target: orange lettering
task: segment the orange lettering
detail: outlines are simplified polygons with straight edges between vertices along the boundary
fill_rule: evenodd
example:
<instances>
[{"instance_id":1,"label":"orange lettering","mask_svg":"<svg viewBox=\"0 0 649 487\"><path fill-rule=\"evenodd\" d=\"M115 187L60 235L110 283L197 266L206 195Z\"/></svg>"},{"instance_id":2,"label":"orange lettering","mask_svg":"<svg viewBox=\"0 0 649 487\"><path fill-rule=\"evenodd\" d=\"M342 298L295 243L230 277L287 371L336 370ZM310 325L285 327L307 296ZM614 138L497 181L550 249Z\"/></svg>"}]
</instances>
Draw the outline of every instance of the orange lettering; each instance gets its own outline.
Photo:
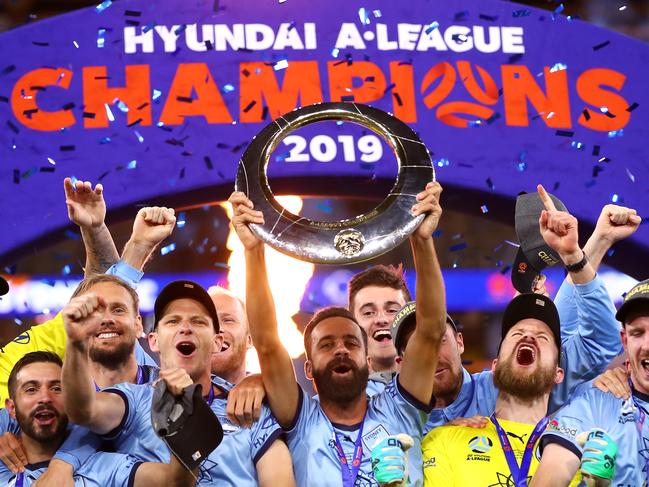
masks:
<instances>
[{"instance_id":1,"label":"orange lettering","mask_svg":"<svg viewBox=\"0 0 649 487\"><path fill-rule=\"evenodd\" d=\"M108 127L109 121L106 112L105 105L112 105L117 98L128 107L127 123L132 124L138 122L142 125L151 125L152 121L151 115L149 65L126 65L125 70L125 87L108 87L108 79L106 66L83 67L83 81L84 87L83 91L85 112L95 114L92 118L84 117L84 127L89 128L101 128Z\"/></svg>"},{"instance_id":2,"label":"orange lettering","mask_svg":"<svg viewBox=\"0 0 649 487\"><path fill-rule=\"evenodd\" d=\"M304 106L322 102L323 98L317 61L291 61L284 71L282 87L280 88L272 65L261 62L243 62L240 66L240 121L246 123L257 123L262 121L264 100L268 108L268 112L273 120L299 106Z\"/></svg>"},{"instance_id":3,"label":"orange lettering","mask_svg":"<svg viewBox=\"0 0 649 487\"><path fill-rule=\"evenodd\" d=\"M392 90L393 104L393 111L395 116L406 123L417 123L416 103L414 87L414 71L412 63L408 63L396 61L390 62L390 78L394 86Z\"/></svg>"},{"instance_id":4,"label":"orange lettering","mask_svg":"<svg viewBox=\"0 0 649 487\"><path fill-rule=\"evenodd\" d=\"M555 128L571 128L569 95L567 81L567 73L565 69L553 72L547 67L544 68L544 76L546 83L547 96L536 82L533 76L525 66L511 65L502 65L503 94L506 122L509 126L529 126L529 121L527 101L529 101L539 114L547 126Z\"/></svg>"},{"instance_id":5,"label":"orange lettering","mask_svg":"<svg viewBox=\"0 0 649 487\"><path fill-rule=\"evenodd\" d=\"M453 88L457 77L455 70L451 64L446 62L442 62L435 65L427 72L422 81L420 91L422 96L438 78L442 78L438 85L427 95L423 98L424 103L429 109L437 105L449 95Z\"/></svg>"},{"instance_id":6,"label":"orange lettering","mask_svg":"<svg viewBox=\"0 0 649 487\"><path fill-rule=\"evenodd\" d=\"M626 110L629 105L628 101L616 93L601 88L601 86L613 87L619 93L625 82L626 76L616 71L602 68L603 69L591 69L584 72L578 79L576 85L578 94L584 102L597 108L594 110L588 110L589 115L588 120L583 112L578 120L579 124L593 130L607 132L621 129L629 123L632 114ZM600 107L607 107L608 115L600 111Z\"/></svg>"},{"instance_id":7,"label":"orange lettering","mask_svg":"<svg viewBox=\"0 0 649 487\"><path fill-rule=\"evenodd\" d=\"M366 61L355 61L350 64L346 62L334 61L329 61L328 65L330 96L331 101L341 101L344 97L353 96L353 101L361 103L366 103L381 99L384 95L386 87L386 82L384 74L376 64ZM355 81L361 81L358 86L354 87Z\"/></svg>"},{"instance_id":8,"label":"orange lettering","mask_svg":"<svg viewBox=\"0 0 649 487\"><path fill-rule=\"evenodd\" d=\"M11 104L14 115L19 122L31 129L41 131L56 131L74 125L76 119L70 110L44 111L39 108L37 102L38 93L51 86L69 89L73 73L69 70L61 68L56 69L48 68L41 68L29 72L22 76L14 86L11 96Z\"/></svg>"},{"instance_id":9,"label":"orange lettering","mask_svg":"<svg viewBox=\"0 0 649 487\"><path fill-rule=\"evenodd\" d=\"M179 64L160 118L161 122L167 125L179 125L184 123L184 117L195 116L202 116L210 124L232 123L232 118L214 81L208 67L205 63L191 63L187 64ZM195 93L197 97L191 97Z\"/></svg>"}]
</instances>

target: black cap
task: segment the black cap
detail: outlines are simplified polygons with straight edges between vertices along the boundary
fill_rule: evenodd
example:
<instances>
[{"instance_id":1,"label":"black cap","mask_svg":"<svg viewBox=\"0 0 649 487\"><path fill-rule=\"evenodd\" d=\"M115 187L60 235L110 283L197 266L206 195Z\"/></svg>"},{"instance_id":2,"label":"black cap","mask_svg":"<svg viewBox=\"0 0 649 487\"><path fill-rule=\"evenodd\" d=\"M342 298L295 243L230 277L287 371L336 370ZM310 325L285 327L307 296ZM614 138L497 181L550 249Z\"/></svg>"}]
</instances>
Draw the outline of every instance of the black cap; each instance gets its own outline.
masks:
<instances>
[{"instance_id":1,"label":"black cap","mask_svg":"<svg viewBox=\"0 0 649 487\"><path fill-rule=\"evenodd\" d=\"M9 289L9 286L7 281L1 276L0 277L0 296L2 296L8 293Z\"/></svg>"},{"instance_id":2,"label":"black cap","mask_svg":"<svg viewBox=\"0 0 649 487\"><path fill-rule=\"evenodd\" d=\"M203 305L212 319L216 334L220 330L218 318L214 303L205 289L197 283L186 280L179 280L172 282L165 286L156 299L154 307L154 320L156 326L162 318L165 307L171 302L175 300L184 298L196 300Z\"/></svg>"},{"instance_id":3,"label":"black cap","mask_svg":"<svg viewBox=\"0 0 649 487\"><path fill-rule=\"evenodd\" d=\"M197 468L221 442L223 438L223 430L220 422L202 396L202 385L194 384L186 388L181 397L175 397L168 391L165 380L160 380L155 384L151 408L151 417L152 425L156 434L162 438L172 452L184 466L191 470Z\"/></svg>"},{"instance_id":4,"label":"black cap","mask_svg":"<svg viewBox=\"0 0 649 487\"><path fill-rule=\"evenodd\" d=\"M545 295L533 293L525 293L519 295L512 299L505 310L502 322L501 341L504 339L510 329L520 321L529 318L537 319L545 323L550 329L553 335L558 351L561 352L561 334L559 314L553 301Z\"/></svg>"},{"instance_id":5,"label":"black cap","mask_svg":"<svg viewBox=\"0 0 649 487\"><path fill-rule=\"evenodd\" d=\"M544 268L555 265L562 261L556 251L546 244L540 232L539 221L541 213L545 208L542 201L537 193L527 193L518 196L516 201L515 218L515 229L520 243L520 247L513 264L511 278L514 288L521 293L528 293L532 291L535 280ZM548 194L558 211L567 211L565 205L555 196Z\"/></svg>"},{"instance_id":6,"label":"black cap","mask_svg":"<svg viewBox=\"0 0 649 487\"><path fill-rule=\"evenodd\" d=\"M414 329L416 322L416 301L410 301L397 312L391 326L390 330L393 342L398 353L405 346L404 342L410 332ZM458 329L451 317L447 314L446 322L451 325L457 334Z\"/></svg>"},{"instance_id":7,"label":"black cap","mask_svg":"<svg viewBox=\"0 0 649 487\"><path fill-rule=\"evenodd\" d=\"M642 308L647 310L647 315L649 315L649 278L635 285L625 296L623 303L616 314L616 319L625 324L629 315L634 312Z\"/></svg>"}]
</instances>

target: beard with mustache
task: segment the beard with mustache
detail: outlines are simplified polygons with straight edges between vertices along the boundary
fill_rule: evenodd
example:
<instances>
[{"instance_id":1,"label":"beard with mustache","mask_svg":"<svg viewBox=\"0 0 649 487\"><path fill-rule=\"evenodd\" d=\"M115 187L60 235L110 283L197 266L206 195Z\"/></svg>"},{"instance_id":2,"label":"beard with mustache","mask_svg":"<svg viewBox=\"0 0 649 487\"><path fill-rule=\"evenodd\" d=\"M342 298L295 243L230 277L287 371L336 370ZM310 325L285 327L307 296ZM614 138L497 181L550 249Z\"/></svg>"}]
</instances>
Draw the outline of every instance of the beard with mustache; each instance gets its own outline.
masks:
<instances>
[{"instance_id":1,"label":"beard with mustache","mask_svg":"<svg viewBox=\"0 0 649 487\"><path fill-rule=\"evenodd\" d=\"M53 407L46 405L42 405L34 409L30 415L23 414L16 406L16 418L22 432L31 438L41 443L46 443L60 439L62 441L67 431L68 419L67 415L61 414ZM54 424L45 428L37 428L35 424L35 415L45 411L52 413L57 420Z\"/></svg>"},{"instance_id":2,"label":"beard with mustache","mask_svg":"<svg viewBox=\"0 0 649 487\"><path fill-rule=\"evenodd\" d=\"M100 347L95 344L91 345L89 352L89 356L92 361L100 364L104 367L111 370L117 369L127 362L127 361L134 352L136 336L130 330L126 330L120 342L114 348L106 348ZM102 330L102 332L107 331L111 330Z\"/></svg>"},{"instance_id":3,"label":"beard with mustache","mask_svg":"<svg viewBox=\"0 0 649 487\"><path fill-rule=\"evenodd\" d=\"M361 368L354 362L351 359L342 357L331 360L323 369L319 370L313 369L313 377L318 393L321 397L338 405L345 406L352 401L356 400L360 395L364 394L366 389L369 375L369 370L367 365ZM341 366L347 366L351 371L351 377L347 378L334 377L334 369Z\"/></svg>"},{"instance_id":4,"label":"beard with mustache","mask_svg":"<svg viewBox=\"0 0 649 487\"><path fill-rule=\"evenodd\" d=\"M537 365L531 373L523 373L517 372L514 368L515 353L513 353L505 360L499 360L496 366L493 377L495 386L500 390L512 396L525 400L531 400L551 391L555 383L554 380L556 370L555 366L544 367L537 356Z\"/></svg>"}]
</instances>

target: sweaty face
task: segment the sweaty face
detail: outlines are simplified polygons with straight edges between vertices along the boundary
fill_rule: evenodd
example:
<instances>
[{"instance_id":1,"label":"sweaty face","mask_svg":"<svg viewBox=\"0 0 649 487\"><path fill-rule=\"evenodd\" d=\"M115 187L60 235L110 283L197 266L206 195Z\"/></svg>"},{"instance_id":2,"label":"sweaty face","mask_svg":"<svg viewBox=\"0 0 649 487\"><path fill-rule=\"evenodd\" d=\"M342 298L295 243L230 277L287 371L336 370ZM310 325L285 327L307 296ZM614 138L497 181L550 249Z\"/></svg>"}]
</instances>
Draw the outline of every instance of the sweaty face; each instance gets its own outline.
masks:
<instances>
[{"instance_id":1,"label":"sweaty face","mask_svg":"<svg viewBox=\"0 0 649 487\"><path fill-rule=\"evenodd\" d=\"M138 316L131 295L120 285L108 282L102 282L91 287L87 292L93 292L103 297L108 304L98 333L92 339L89 352L91 360L99 363L109 368L116 368L125 362L133 352L137 337L141 335L142 331L141 321Z\"/></svg>"},{"instance_id":2,"label":"sweaty face","mask_svg":"<svg viewBox=\"0 0 649 487\"><path fill-rule=\"evenodd\" d=\"M390 327L396 314L406 302L402 291L388 287L370 286L360 289L354 299L352 312L359 323L365 330L368 336L368 354L373 364L378 364L382 370L393 366L397 353L390 332Z\"/></svg>"},{"instance_id":3,"label":"sweaty face","mask_svg":"<svg viewBox=\"0 0 649 487\"><path fill-rule=\"evenodd\" d=\"M311 336L311 359L307 366L307 377L311 375L315 383L318 394L324 399L340 404L345 404L365 393L369 372L361 332L357 325L348 319L341 317L332 317L323 320L315 327Z\"/></svg>"},{"instance_id":4,"label":"sweaty face","mask_svg":"<svg viewBox=\"0 0 649 487\"><path fill-rule=\"evenodd\" d=\"M209 314L202 304L192 299L182 298L170 302L164 310L155 332L151 333L149 339L152 351L160 353L162 369L183 368L195 382L206 374L210 375L211 360L212 354L216 348L220 349L222 344L222 338L216 334Z\"/></svg>"},{"instance_id":5,"label":"sweaty face","mask_svg":"<svg viewBox=\"0 0 649 487\"><path fill-rule=\"evenodd\" d=\"M250 340L248 330L248 323L244 308L241 303L236 297L220 292L211 296L216 307L219 320L221 333L223 337L223 344L221 349L216 351L212 354L211 365L213 374L223 375L227 372L236 369L245 363L246 353L250 345Z\"/></svg>"},{"instance_id":6,"label":"sweaty face","mask_svg":"<svg viewBox=\"0 0 649 487\"><path fill-rule=\"evenodd\" d=\"M642 393L649 394L649 312L646 316L638 316L628 321L622 331L622 339L624 347L627 353L631 368L631 375L635 388Z\"/></svg>"},{"instance_id":7,"label":"sweaty face","mask_svg":"<svg viewBox=\"0 0 649 487\"><path fill-rule=\"evenodd\" d=\"M555 383L561 382L563 375L557 365L558 351L549 327L544 323L535 319L524 319L510 329L502 343L498 359L495 361L494 380L496 387L502 391L523 399L532 399L550 392Z\"/></svg>"},{"instance_id":8,"label":"sweaty face","mask_svg":"<svg viewBox=\"0 0 649 487\"><path fill-rule=\"evenodd\" d=\"M44 443L56 440L63 440L65 435L68 422L64 409L63 397L61 387L61 367L57 364L46 362L39 362L30 364L21 369L16 377L17 381L15 396L13 401L15 417L19 424L22 433L39 442Z\"/></svg>"},{"instance_id":9,"label":"sweaty face","mask_svg":"<svg viewBox=\"0 0 649 487\"><path fill-rule=\"evenodd\" d=\"M462 362L461 355L464 351L463 338L460 332L456 334L451 326L447 324L445 333L439 348L439 355L437 367L435 374L434 390L435 397L444 398L452 402L455 398L461 387L463 381Z\"/></svg>"}]
</instances>

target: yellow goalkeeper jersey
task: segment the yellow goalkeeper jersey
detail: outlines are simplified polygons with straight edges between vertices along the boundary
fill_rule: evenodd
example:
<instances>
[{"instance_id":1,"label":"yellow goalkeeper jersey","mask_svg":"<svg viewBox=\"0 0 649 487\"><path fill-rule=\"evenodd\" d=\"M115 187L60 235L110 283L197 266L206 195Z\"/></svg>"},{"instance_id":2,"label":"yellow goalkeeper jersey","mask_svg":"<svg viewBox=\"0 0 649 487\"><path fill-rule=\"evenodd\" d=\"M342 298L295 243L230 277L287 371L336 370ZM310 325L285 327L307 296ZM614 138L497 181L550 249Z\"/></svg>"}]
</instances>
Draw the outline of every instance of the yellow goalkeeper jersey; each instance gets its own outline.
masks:
<instances>
[{"instance_id":1,"label":"yellow goalkeeper jersey","mask_svg":"<svg viewBox=\"0 0 649 487\"><path fill-rule=\"evenodd\" d=\"M26 354L30 352L42 350L53 352L63 359L67 340L66 334L61 313L58 313L54 318L39 325L35 326L24 332L0 349L0 407L4 407L5 401L8 397L8 388L7 386L9 375L16 362Z\"/></svg>"},{"instance_id":2,"label":"yellow goalkeeper jersey","mask_svg":"<svg viewBox=\"0 0 649 487\"><path fill-rule=\"evenodd\" d=\"M444 426L433 429L422 441L422 449L424 465L424 487L444 486L449 487L455 486L460 487L468 486L481 487L514 487L514 482L494 424L490 420L485 428L474 428L458 426ZM519 466L529 437L536 425L521 423L499 419L500 425L507 434ZM538 443L537 441L528 477L528 484L539 465ZM577 475L570 485L575 486L580 483Z\"/></svg>"}]
</instances>

